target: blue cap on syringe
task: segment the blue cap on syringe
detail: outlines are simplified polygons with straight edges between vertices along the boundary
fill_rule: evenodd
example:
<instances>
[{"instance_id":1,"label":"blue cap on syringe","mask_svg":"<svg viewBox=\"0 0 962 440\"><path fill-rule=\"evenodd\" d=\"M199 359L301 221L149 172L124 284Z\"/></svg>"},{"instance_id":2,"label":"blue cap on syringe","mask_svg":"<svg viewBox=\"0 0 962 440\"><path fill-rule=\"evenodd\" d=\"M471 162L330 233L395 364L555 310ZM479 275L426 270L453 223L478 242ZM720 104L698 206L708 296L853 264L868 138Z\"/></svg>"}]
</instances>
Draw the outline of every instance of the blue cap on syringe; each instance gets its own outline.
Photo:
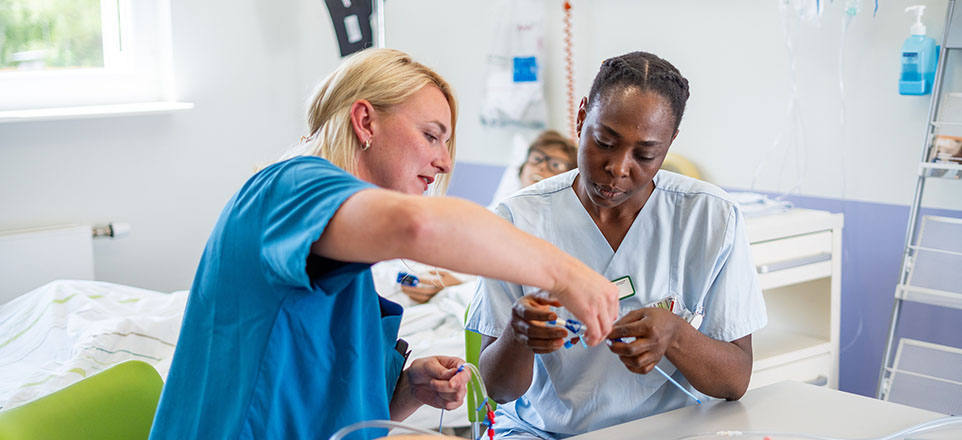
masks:
<instances>
[{"instance_id":1,"label":"blue cap on syringe","mask_svg":"<svg viewBox=\"0 0 962 440\"><path fill-rule=\"evenodd\" d=\"M548 321L546 323L547 325L567 329L571 335L570 339L565 341L564 346L566 349L570 349L573 345L572 340L576 338L580 339L582 345L587 348L584 336L587 329L583 324L576 320L572 319L567 319L563 323L556 320Z\"/></svg>"}]
</instances>

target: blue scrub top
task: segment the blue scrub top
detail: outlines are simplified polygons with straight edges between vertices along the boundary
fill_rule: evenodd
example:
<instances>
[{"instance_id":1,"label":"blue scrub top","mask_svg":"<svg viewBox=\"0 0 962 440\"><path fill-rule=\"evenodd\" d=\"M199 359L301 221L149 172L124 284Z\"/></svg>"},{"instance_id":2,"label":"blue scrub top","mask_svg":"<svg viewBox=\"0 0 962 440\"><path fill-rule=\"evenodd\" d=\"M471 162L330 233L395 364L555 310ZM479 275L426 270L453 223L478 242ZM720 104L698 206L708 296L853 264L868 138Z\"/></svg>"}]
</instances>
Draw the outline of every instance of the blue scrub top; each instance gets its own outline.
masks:
<instances>
[{"instance_id":1,"label":"blue scrub top","mask_svg":"<svg viewBox=\"0 0 962 440\"><path fill-rule=\"evenodd\" d=\"M309 246L319 238L333 214L349 196L374 186L361 181L322 158L300 157L269 166L252 177L228 203L211 234L192 286L177 347L152 429L150 439L215 438L327 438L336 430L358 421L390 418L388 406L405 358L395 350L402 307L376 295L368 264L338 262L311 255ZM372 438L385 435L387 431L367 429L350 438Z\"/></svg>"}]
</instances>

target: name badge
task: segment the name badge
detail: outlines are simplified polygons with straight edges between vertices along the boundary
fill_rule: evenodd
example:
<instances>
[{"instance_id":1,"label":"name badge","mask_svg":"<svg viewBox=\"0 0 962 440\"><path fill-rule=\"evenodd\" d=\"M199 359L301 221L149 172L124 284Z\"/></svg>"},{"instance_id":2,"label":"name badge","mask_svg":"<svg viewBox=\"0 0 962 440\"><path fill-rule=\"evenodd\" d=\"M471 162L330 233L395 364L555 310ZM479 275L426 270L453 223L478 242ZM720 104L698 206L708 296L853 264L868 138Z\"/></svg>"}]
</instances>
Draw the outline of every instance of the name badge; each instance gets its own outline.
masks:
<instances>
[{"instance_id":1,"label":"name badge","mask_svg":"<svg viewBox=\"0 0 962 440\"><path fill-rule=\"evenodd\" d=\"M619 290L619 301L629 298L635 295L635 290L632 282L629 275L619 278L612 281Z\"/></svg>"}]
</instances>

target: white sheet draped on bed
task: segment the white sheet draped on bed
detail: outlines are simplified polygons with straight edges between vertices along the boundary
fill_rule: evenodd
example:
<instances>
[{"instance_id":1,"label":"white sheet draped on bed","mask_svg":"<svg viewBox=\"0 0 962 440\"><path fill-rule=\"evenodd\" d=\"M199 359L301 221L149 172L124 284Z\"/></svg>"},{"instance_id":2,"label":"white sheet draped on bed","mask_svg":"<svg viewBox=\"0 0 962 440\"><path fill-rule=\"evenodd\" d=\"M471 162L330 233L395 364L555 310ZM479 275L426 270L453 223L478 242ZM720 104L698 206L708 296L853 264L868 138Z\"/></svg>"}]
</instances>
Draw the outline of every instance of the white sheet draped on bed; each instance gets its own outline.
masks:
<instances>
[{"instance_id":1,"label":"white sheet draped on bed","mask_svg":"<svg viewBox=\"0 0 962 440\"><path fill-rule=\"evenodd\" d=\"M0 410L11 408L50 393L115 364L130 359L142 360L154 366L165 380L179 333L188 291L180 291L169 294L105 282L63 280L50 283L16 298L0 306ZM411 359L434 355L464 357L463 321L465 310L474 295L476 282L474 277L456 274L465 283L444 289L426 304L414 304L401 290L396 281L398 271L411 271L398 260L377 264L372 269L376 286L380 294L405 307L399 335L409 343L412 350ZM437 429L441 410L425 406L409 418L405 423ZM466 407L444 413L444 426L468 426ZM416 270L427 271L426 266L408 262Z\"/></svg>"},{"instance_id":2,"label":"white sheet draped on bed","mask_svg":"<svg viewBox=\"0 0 962 440\"><path fill-rule=\"evenodd\" d=\"M50 393L115 364L130 359L138 359L151 364L166 379L180 327L187 296L186 290L169 294L104 282L63 280L52 282L14 299L0 307L0 409L7 409Z\"/></svg>"}]
</instances>

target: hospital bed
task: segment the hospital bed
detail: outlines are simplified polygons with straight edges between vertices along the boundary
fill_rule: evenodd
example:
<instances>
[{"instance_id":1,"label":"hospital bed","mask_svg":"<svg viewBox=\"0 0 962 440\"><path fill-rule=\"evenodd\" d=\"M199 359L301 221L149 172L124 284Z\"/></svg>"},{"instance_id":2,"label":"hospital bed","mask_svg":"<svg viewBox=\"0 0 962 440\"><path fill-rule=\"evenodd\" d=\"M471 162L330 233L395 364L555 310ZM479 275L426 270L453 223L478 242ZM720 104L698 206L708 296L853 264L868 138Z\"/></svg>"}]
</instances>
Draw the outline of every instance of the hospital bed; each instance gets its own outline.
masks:
<instances>
[{"instance_id":1,"label":"hospital bed","mask_svg":"<svg viewBox=\"0 0 962 440\"><path fill-rule=\"evenodd\" d=\"M13 408L63 388L124 361L139 360L151 365L165 381L179 333L188 294L186 290L167 293L93 280L93 262L90 226L78 225L0 233L0 276L4 281L0 287L0 373L0 411ZM411 359L432 355L464 356L463 316L475 288L470 277L460 276L467 283L445 289L426 304L415 304L407 298L393 279L399 270L408 270L399 262L389 262L374 267L376 286L383 295L406 306L399 337L408 341L412 350ZM405 422L417 426L437 429L441 411L430 407L418 411ZM465 405L457 410L444 413L444 427L469 426Z\"/></svg>"},{"instance_id":2,"label":"hospital bed","mask_svg":"<svg viewBox=\"0 0 962 440\"><path fill-rule=\"evenodd\" d=\"M169 294L110 283L82 280L58 280L44 285L0 306L0 391L0 410L12 408L50 393L126 360L140 360L152 365L165 380L179 332L187 295L186 290Z\"/></svg>"}]
</instances>

